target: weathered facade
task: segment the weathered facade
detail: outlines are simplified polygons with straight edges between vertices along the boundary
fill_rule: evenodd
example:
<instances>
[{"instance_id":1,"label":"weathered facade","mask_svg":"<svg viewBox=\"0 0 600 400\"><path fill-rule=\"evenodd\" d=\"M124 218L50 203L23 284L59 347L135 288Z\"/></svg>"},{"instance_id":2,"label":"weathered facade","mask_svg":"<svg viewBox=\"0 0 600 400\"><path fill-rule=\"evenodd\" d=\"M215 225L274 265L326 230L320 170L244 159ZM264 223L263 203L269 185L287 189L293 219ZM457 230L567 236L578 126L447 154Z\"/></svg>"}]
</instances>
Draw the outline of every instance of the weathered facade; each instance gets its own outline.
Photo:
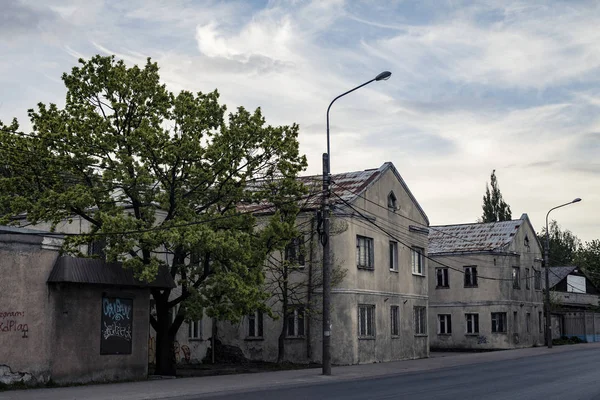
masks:
<instances>
[{"instance_id":1,"label":"weathered facade","mask_svg":"<svg viewBox=\"0 0 600 400\"><path fill-rule=\"evenodd\" d=\"M586 342L600 342L600 314L598 310L600 303L600 291L579 267L573 266L558 266L549 268L549 276L552 318L552 336L554 340L564 336L569 337L575 336Z\"/></svg>"},{"instance_id":2,"label":"weathered facade","mask_svg":"<svg viewBox=\"0 0 600 400\"><path fill-rule=\"evenodd\" d=\"M118 265L107 265L99 260L81 259L59 255L61 239L50 233L18 228L0 227L0 268L3 277L0 281L0 383L22 382L30 384L52 380L58 383L135 379L142 379L147 376L149 287L134 280L131 271L125 271ZM166 275L154 283L158 287L174 286L174 282Z\"/></svg>"},{"instance_id":3,"label":"weathered facade","mask_svg":"<svg viewBox=\"0 0 600 400\"><path fill-rule=\"evenodd\" d=\"M435 226L431 227L429 238L429 254L432 259L429 264L430 340L432 349L504 349L535 346L543 343L542 251L534 230L526 214L522 214L521 219L501 222Z\"/></svg>"},{"instance_id":4,"label":"weathered facade","mask_svg":"<svg viewBox=\"0 0 600 400\"><path fill-rule=\"evenodd\" d=\"M428 219L393 165L387 162L377 169L332 175L333 223L335 234L330 237L333 263L346 273L344 277L332 290L332 363L337 364L354 364L427 357L429 348L427 324L428 289L426 252ZM307 281L311 298L295 304L297 310L289 319L288 330L285 334L286 360L298 362L321 362L322 342L321 304L322 292L318 281L321 275L322 249L317 233L307 238L306 265L292 279ZM246 358L273 361L277 359L278 338L282 327L282 319L273 320L265 316L254 315L235 326L219 326L219 339L240 348ZM300 218L299 225L316 227L315 213L319 203L317 198L315 203L307 206ZM319 176L304 179L318 182ZM274 304L275 311L282 306Z\"/></svg>"}]
</instances>

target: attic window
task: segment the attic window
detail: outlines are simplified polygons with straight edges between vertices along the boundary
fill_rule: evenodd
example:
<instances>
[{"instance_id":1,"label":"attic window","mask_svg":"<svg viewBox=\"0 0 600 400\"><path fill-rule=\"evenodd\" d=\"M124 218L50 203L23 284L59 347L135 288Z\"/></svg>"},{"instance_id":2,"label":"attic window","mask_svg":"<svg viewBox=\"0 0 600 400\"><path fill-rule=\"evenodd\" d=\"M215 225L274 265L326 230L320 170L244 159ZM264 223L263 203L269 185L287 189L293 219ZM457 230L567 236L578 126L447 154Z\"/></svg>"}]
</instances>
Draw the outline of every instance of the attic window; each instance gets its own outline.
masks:
<instances>
[{"instance_id":1,"label":"attic window","mask_svg":"<svg viewBox=\"0 0 600 400\"><path fill-rule=\"evenodd\" d=\"M528 236L526 234L524 241L524 245L528 250L530 247L530 245Z\"/></svg>"},{"instance_id":2,"label":"attic window","mask_svg":"<svg viewBox=\"0 0 600 400\"><path fill-rule=\"evenodd\" d=\"M397 210L397 199L394 193L392 192L390 192L387 199L388 207L389 211L393 211Z\"/></svg>"}]
</instances>

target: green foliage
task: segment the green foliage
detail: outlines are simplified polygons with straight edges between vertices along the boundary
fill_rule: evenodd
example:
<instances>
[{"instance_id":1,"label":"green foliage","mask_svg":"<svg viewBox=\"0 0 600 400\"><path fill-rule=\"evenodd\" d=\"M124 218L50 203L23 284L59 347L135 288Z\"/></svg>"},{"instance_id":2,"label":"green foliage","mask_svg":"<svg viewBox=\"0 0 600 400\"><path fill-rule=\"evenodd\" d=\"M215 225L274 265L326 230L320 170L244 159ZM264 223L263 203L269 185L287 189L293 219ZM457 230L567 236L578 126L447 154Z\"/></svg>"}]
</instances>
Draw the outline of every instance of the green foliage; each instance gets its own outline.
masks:
<instances>
[{"instance_id":1,"label":"green foliage","mask_svg":"<svg viewBox=\"0 0 600 400\"><path fill-rule=\"evenodd\" d=\"M600 288L600 240L592 240L579 246L574 258L574 264L581 268L590 278L597 288Z\"/></svg>"},{"instance_id":2,"label":"green foliage","mask_svg":"<svg viewBox=\"0 0 600 400\"><path fill-rule=\"evenodd\" d=\"M549 224L549 266L562 266L573 265L578 250L581 245L581 242L578 237L568 230L562 230L556 221L552 220ZM538 235L538 238L543 245L546 246L546 231L544 227Z\"/></svg>"},{"instance_id":3,"label":"green foliage","mask_svg":"<svg viewBox=\"0 0 600 400\"><path fill-rule=\"evenodd\" d=\"M255 218L249 213L240 212L239 204L273 203L293 214L294 199L303 194L294 177L306 167L306 158L298 153L298 125L268 126L259 108L252 113L241 107L226 116L226 107L220 104L218 92L196 93L185 91L175 94L161 84L158 65L149 59L143 67L130 67L112 57L96 56L89 60L79 60L80 64L62 77L67 90L65 107L41 103L28 113L33 127L32 133L21 133L16 120L7 126L0 124L0 160L0 197L1 223L14 223L14 215L25 215L30 224L49 223L53 229L61 222L78 217L89 226L89 234L67 238L64 250L77 255L81 245L93 240L104 240L107 259L120 261L143 279L152 281L159 267L167 268L181 286L181 295L173 299L169 291L153 290L159 318L151 321L156 329L167 320L165 310L183 302L179 316L168 330L173 336L183 321L186 308L202 307L209 316L235 321L265 303L262 268L268 253L285 245L280 238L288 227L278 227L278 216L272 219L267 229L257 230Z\"/></svg>"},{"instance_id":4,"label":"green foliage","mask_svg":"<svg viewBox=\"0 0 600 400\"><path fill-rule=\"evenodd\" d=\"M504 202L502 195L500 191L495 173L494 169L490 178L491 190L486 182L486 192L483 198L483 206L482 204L483 214L480 221L484 223L490 222L505 221L511 220L512 216L510 206Z\"/></svg>"}]
</instances>

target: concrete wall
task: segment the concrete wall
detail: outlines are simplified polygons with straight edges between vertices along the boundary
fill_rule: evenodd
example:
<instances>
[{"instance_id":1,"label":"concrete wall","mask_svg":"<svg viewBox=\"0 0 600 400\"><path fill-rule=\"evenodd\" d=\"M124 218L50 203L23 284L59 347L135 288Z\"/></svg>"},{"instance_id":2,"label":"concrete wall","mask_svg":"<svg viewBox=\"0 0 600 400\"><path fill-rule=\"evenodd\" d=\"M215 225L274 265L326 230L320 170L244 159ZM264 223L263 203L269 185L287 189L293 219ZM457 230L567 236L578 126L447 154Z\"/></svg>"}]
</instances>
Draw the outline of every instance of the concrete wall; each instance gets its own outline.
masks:
<instances>
[{"instance_id":1,"label":"concrete wall","mask_svg":"<svg viewBox=\"0 0 600 400\"><path fill-rule=\"evenodd\" d=\"M535 238L535 233L529 224L524 220L510 245L503 252L462 254L432 257L441 264L430 262L429 267L430 309L429 318L431 348L458 348L491 349L526 347L543 344L543 334L539 327L543 325L543 313L540 326L540 312L543 312L543 295L541 290L535 290L533 269L541 270L541 250ZM493 312L505 312L507 316L507 333L491 333L491 316ZM435 269L444 266L440 264L449 265L449 288L436 288ZM464 287L464 275L462 271L465 266L477 266L478 280L478 287ZM472 335L466 333L466 313L479 313L479 334ZM450 314L452 321L452 334L438 334L438 314ZM520 267L520 289L513 287L512 274L513 267ZM526 267L529 271L529 290L526 284ZM529 247L525 247L525 236L529 237ZM529 328L527 322L527 313L530 313Z\"/></svg>"},{"instance_id":2,"label":"concrete wall","mask_svg":"<svg viewBox=\"0 0 600 400\"><path fill-rule=\"evenodd\" d=\"M141 379L147 376L148 335L149 323L148 317L149 303L149 289L99 287L90 285L70 284L51 284L51 296L55 298L53 356L51 375L54 382L63 383ZM131 354L112 355L108 354L100 354L102 302L103 295L133 299L132 349Z\"/></svg>"},{"instance_id":3,"label":"concrete wall","mask_svg":"<svg viewBox=\"0 0 600 400\"><path fill-rule=\"evenodd\" d=\"M50 294L46 281L58 255L55 247L44 245L43 243L50 244L51 240L39 236L13 235L1 234L0 243L0 366L5 366L0 372L0 382L13 383L17 381L44 382L48 381L51 375L53 348L52 338L54 334L54 325L52 321L54 307L54 299Z\"/></svg>"}]
</instances>

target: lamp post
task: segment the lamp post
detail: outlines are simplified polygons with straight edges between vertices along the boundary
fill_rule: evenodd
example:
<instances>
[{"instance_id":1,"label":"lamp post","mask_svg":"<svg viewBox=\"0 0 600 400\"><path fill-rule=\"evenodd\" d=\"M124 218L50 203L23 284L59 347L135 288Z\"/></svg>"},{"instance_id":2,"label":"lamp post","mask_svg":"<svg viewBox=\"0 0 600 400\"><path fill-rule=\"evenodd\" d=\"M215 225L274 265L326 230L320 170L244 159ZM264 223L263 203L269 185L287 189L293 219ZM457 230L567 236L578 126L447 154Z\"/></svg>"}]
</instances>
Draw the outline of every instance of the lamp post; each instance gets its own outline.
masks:
<instances>
[{"instance_id":1,"label":"lamp post","mask_svg":"<svg viewBox=\"0 0 600 400\"><path fill-rule=\"evenodd\" d=\"M545 281L546 291L545 295L546 299L545 304L546 319L545 324L545 331L547 346L548 348L552 348L551 320L550 311L550 297L549 274L549 240L548 217L551 211L574 203L580 202L582 198L576 198L570 202L562 204L558 206L552 208L547 212L545 223L546 221L545 244L544 254L545 276Z\"/></svg>"},{"instance_id":2,"label":"lamp post","mask_svg":"<svg viewBox=\"0 0 600 400\"><path fill-rule=\"evenodd\" d=\"M354 91L375 81L388 80L392 73L388 71L384 71L372 79L334 98L329 105L327 111L327 153L323 153L323 187L322 206L323 232L321 238L321 242L323 246L323 314L322 351L322 375L331 375L331 317L330 313L331 293L331 266L330 243L329 239L330 233L330 223L329 219L330 205L330 137L329 114L331 107L336 100Z\"/></svg>"}]
</instances>

